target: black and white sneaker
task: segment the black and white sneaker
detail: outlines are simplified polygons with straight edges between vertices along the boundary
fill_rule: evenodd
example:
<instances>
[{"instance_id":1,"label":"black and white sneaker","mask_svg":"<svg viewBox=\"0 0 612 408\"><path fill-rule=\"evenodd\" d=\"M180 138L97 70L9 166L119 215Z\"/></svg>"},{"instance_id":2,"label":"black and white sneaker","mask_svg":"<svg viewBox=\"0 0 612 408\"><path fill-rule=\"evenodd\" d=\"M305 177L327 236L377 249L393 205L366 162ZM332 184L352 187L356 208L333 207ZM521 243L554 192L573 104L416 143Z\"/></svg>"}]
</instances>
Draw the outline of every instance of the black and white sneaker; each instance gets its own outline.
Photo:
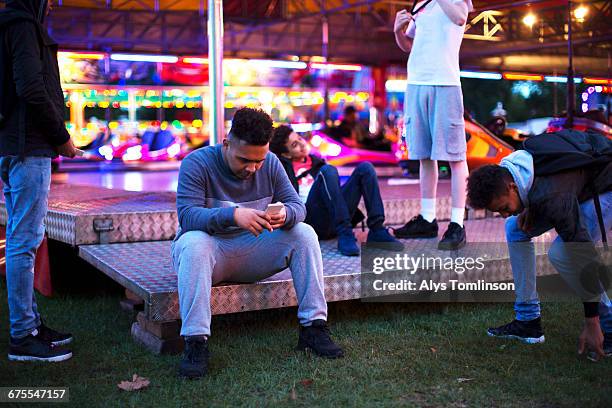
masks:
<instances>
[{"instance_id":1,"label":"black and white sneaker","mask_svg":"<svg viewBox=\"0 0 612 408\"><path fill-rule=\"evenodd\" d=\"M438 250L456 250L461 248L466 245L466 237L465 228L454 222L451 222L438 245Z\"/></svg>"},{"instance_id":2,"label":"black and white sneaker","mask_svg":"<svg viewBox=\"0 0 612 408\"><path fill-rule=\"evenodd\" d=\"M423 238L435 238L438 234L438 226L436 218L431 222L426 221L420 214L413 218L403 226L394 230L394 234L396 238L406 239Z\"/></svg>"},{"instance_id":3,"label":"black and white sneaker","mask_svg":"<svg viewBox=\"0 0 612 408\"><path fill-rule=\"evenodd\" d=\"M52 329L48 327L42 321L41 324L37 329L39 334L38 335L40 338L48 342L53 346L61 346L66 345L72 342L74 337L69 333L62 333Z\"/></svg>"},{"instance_id":4,"label":"black and white sneaker","mask_svg":"<svg viewBox=\"0 0 612 408\"><path fill-rule=\"evenodd\" d=\"M300 326L299 338L296 350L301 351L306 351L308 350L321 357L332 359L339 358L344 356L344 352L338 345L334 343L330 336L330 332L325 320L319 319L313 321L310 327Z\"/></svg>"},{"instance_id":5,"label":"black and white sneaker","mask_svg":"<svg viewBox=\"0 0 612 408\"><path fill-rule=\"evenodd\" d=\"M42 338L36 329L33 333L21 339L10 338L8 358L11 361L19 361L30 362L34 361L47 362L61 362L69 359L73 356L71 351L55 347L50 343Z\"/></svg>"},{"instance_id":6,"label":"black and white sneaker","mask_svg":"<svg viewBox=\"0 0 612 408\"><path fill-rule=\"evenodd\" d=\"M541 327L541 318L539 317L530 321L522 321L514 320L508 324L495 328L490 328L487 330L487 334L492 337L516 339L528 344L533 344L542 343L545 341L545 337Z\"/></svg>"},{"instance_id":7,"label":"black and white sneaker","mask_svg":"<svg viewBox=\"0 0 612 408\"><path fill-rule=\"evenodd\" d=\"M200 379L208 374L208 367L210 354L209 352L207 339L203 336L189 336L185 338L185 350L179 368L179 376L189 379Z\"/></svg>"}]
</instances>

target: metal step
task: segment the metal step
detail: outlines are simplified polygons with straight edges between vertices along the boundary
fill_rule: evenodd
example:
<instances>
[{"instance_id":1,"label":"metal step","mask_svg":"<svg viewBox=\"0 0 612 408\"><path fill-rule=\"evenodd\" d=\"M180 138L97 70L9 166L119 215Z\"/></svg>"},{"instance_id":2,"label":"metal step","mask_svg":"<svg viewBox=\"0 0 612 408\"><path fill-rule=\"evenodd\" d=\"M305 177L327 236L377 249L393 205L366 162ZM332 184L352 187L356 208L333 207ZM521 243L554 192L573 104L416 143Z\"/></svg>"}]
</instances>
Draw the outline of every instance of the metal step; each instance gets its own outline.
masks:
<instances>
[{"instance_id":1,"label":"metal step","mask_svg":"<svg viewBox=\"0 0 612 408\"><path fill-rule=\"evenodd\" d=\"M179 313L176 274L171 266L170 241L155 242L125 243L80 246L79 253L81 257L120 284L144 299L146 319L153 321L162 321L180 319ZM221 314L293 306L297 304L289 269L262 281L251 284L222 284L212 288L212 314ZM335 240L321 242L324 265L325 292L328 302L361 298L361 266L360 257L344 257L337 252ZM466 221L466 230L470 243L456 255L475 256L481 249L475 243L497 243L494 253L487 260L487 281L495 282L511 280L512 274L504 241L504 221L498 218ZM537 238L537 248L538 275L545 275L555 273L547 258L545 244L551 242L556 235L550 232ZM445 256L450 252L436 251L437 239L404 240L406 254L436 253ZM358 232L360 241L364 239L364 233ZM443 222L439 227L443 232L446 226ZM479 278L473 275L471 279Z\"/></svg>"}]
</instances>

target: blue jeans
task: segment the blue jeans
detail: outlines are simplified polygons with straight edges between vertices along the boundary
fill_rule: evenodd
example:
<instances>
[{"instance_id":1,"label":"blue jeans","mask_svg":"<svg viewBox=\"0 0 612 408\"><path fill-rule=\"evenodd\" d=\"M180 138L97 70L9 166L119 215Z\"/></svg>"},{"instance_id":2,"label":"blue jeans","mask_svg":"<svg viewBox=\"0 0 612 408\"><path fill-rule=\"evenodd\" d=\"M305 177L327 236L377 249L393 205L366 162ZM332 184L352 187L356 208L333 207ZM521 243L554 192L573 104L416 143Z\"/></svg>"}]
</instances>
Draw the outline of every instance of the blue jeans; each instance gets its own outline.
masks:
<instances>
[{"instance_id":1,"label":"blue jeans","mask_svg":"<svg viewBox=\"0 0 612 408\"><path fill-rule=\"evenodd\" d=\"M48 196L51 178L51 159L44 157L26 157L23 162L16 157L2 157L0 161L1 177L4 184L3 190L6 202L6 208L8 215L6 230L6 278L7 282L10 328L10 336L14 338L22 338L28 335L42 323L37 308L33 285L34 275L35 254L43 239L45 229L43 221L47 211Z\"/></svg>"},{"instance_id":2,"label":"blue jeans","mask_svg":"<svg viewBox=\"0 0 612 408\"><path fill-rule=\"evenodd\" d=\"M345 184L341 186L337 169L330 165L324 165L317 176L306 201L307 216L305 222L313 227L320 239L329 239L341 234L351 232L352 228L351 220L357 209L361 198L363 197L367 213L367 224L369 229L382 228L384 221L384 208L381 196L376 173L372 163L364 162L357 166Z\"/></svg>"},{"instance_id":3,"label":"blue jeans","mask_svg":"<svg viewBox=\"0 0 612 408\"><path fill-rule=\"evenodd\" d=\"M534 319L540 316L540 304L536 287L536 261L535 250L530 238L541 235L553 226L544 227L539 230L532 231L528 234L524 232L518 227L517 216L511 216L506 221L505 227L515 287L516 299L514 307L517 320L526 321ZM568 282L575 278L575 270L571 266L571 262L567 262L567 254L561 238L557 236L549 251L549 259L558 272ZM601 240L601 234L593 200L592 199L580 204L581 217L593 241ZM600 321L603 332L612 333L612 304L606 293L603 291L599 307ZM612 227L612 191L599 195L606 232Z\"/></svg>"}]
</instances>

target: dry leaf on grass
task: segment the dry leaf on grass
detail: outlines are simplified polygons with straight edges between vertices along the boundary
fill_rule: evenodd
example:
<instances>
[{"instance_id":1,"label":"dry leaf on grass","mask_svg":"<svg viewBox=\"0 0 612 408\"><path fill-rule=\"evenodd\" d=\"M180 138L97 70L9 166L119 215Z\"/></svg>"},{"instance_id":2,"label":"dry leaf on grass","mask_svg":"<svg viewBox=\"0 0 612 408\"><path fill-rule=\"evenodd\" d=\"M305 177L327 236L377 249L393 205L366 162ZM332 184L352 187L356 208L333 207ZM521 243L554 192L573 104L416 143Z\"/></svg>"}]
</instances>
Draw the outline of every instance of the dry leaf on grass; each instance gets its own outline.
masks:
<instances>
[{"instance_id":1,"label":"dry leaf on grass","mask_svg":"<svg viewBox=\"0 0 612 408\"><path fill-rule=\"evenodd\" d=\"M459 378L456 380L460 383L471 381L474 379L470 378Z\"/></svg>"},{"instance_id":2,"label":"dry leaf on grass","mask_svg":"<svg viewBox=\"0 0 612 408\"><path fill-rule=\"evenodd\" d=\"M432 353L436 353L437 351L437 349L433 347L430 347L430 349Z\"/></svg>"},{"instance_id":3,"label":"dry leaf on grass","mask_svg":"<svg viewBox=\"0 0 612 408\"><path fill-rule=\"evenodd\" d=\"M313 380L311 379L304 379L300 381L300 384L305 387L308 387L312 385L313 384Z\"/></svg>"},{"instance_id":4,"label":"dry leaf on grass","mask_svg":"<svg viewBox=\"0 0 612 408\"><path fill-rule=\"evenodd\" d=\"M142 389L147 387L150 385L150 381L146 378L138 376L137 374L133 374L132 381L123 381L116 386L121 389L125 391L134 391Z\"/></svg>"},{"instance_id":5,"label":"dry leaf on grass","mask_svg":"<svg viewBox=\"0 0 612 408\"><path fill-rule=\"evenodd\" d=\"M297 394L294 386L291 390L290 397L290 399L294 401L297 400Z\"/></svg>"}]
</instances>

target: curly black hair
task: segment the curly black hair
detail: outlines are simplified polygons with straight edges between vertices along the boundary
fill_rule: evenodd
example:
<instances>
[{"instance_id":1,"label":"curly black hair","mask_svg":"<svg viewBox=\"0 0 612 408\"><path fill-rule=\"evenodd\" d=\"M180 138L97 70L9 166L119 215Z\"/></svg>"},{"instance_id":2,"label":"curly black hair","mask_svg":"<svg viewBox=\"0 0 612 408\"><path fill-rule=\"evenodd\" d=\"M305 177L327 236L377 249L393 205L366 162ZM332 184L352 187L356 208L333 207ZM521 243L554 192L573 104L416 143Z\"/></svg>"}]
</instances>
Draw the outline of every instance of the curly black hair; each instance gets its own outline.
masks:
<instances>
[{"instance_id":1,"label":"curly black hair","mask_svg":"<svg viewBox=\"0 0 612 408\"><path fill-rule=\"evenodd\" d=\"M270 142L270 151L280 156L283 153L287 153L288 151L286 144L293 130L290 126L286 125L281 125L274 129L272 138Z\"/></svg>"},{"instance_id":2,"label":"curly black hair","mask_svg":"<svg viewBox=\"0 0 612 408\"><path fill-rule=\"evenodd\" d=\"M263 146L269 143L272 136L273 122L269 115L261 109L256 109L244 107L236 111L233 118L230 133L233 136L243 141L247 144L252 145Z\"/></svg>"},{"instance_id":3,"label":"curly black hair","mask_svg":"<svg viewBox=\"0 0 612 408\"><path fill-rule=\"evenodd\" d=\"M493 199L504 194L509 183L513 181L512 176L508 169L497 165L486 165L472 172L468 178L467 189L467 197L468 205L474 209L486 209Z\"/></svg>"}]
</instances>

